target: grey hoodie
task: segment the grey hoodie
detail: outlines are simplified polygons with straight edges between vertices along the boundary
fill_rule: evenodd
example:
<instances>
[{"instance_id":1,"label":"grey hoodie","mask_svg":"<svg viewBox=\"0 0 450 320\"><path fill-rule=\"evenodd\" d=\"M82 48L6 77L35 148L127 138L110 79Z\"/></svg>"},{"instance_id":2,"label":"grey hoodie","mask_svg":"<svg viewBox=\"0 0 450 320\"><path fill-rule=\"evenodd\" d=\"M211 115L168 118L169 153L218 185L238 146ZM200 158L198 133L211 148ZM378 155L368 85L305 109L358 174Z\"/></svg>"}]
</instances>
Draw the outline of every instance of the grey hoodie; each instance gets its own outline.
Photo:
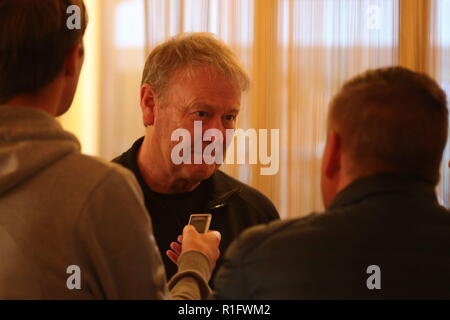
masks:
<instances>
[{"instance_id":1,"label":"grey hoodie","mask_svg":"<svg viewBox=\"0 0 450 320\"><path fill-rule=\"evenodd\" d=\"M163 299L171 297L168 289L160 255L153 236L152 225L142 199L142 194L133 175L123 167L80 154L80 145L75 136L63 130L57 121L47 113L32 108L0 106L0 299ZM206 257L199 253L190 252L180 257L180 271L169 284L173 298L196 299L207 297L209 289L206 283L210 276L209 264Z\"/></svg>"}]
</instances>

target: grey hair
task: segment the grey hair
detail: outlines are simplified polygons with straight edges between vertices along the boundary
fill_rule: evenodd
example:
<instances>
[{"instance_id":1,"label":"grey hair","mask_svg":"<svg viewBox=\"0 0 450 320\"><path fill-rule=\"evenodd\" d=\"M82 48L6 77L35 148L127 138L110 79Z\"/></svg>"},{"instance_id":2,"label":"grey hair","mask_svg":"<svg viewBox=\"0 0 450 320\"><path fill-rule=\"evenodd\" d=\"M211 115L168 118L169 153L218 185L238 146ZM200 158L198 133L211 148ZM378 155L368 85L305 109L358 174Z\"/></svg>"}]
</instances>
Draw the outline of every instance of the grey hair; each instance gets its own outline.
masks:
<instances>
[{"instance_id":1,"label":"grey hair","mask_svg":"<svg viewBox=\"0 0 450 320\"><path fill-rule=\"evenodd\" d=\"M228 79L242 91L247 91L250 86L250 80L248 75L239 62L232 50L225 44L221 41L215 38L212 33L196 33L180 34L157 46L150 54L147 59L143 73L142 84L148 84L152 86L156 92L158 97L161 97L168 85L170 79L174 72L182 68L201 67L211 67Z\"/></svg>"}]
</instances>

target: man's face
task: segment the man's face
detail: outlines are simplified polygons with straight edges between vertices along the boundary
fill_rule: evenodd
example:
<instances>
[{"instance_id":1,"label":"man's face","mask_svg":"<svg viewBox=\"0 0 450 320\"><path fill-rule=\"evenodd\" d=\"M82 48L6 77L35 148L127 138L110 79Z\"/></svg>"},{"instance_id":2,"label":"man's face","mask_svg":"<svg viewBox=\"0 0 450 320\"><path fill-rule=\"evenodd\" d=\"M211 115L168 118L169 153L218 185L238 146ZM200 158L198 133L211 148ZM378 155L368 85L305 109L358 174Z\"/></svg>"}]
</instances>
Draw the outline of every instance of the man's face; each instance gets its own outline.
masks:
<instances>
[{"instance_id":1,"label":"man's face","mask_svg":"<svg viewBox=\"0 0 450 320\"><path fill-rule=\"evenodd\" d=\"M162 101L155 103L155 119L153 131L153 143L157 143L164 167L174 178L186 180L190 182L199 182L208 178L216 171L219 165L204 163L203 158L201 164L194 164L195 141L194 130L194 121L202 121L202 134L209 129L216 129L222 132L223 137L226 138L226 129L236 129L236 119L240 109L241 92L236 86L215 71L205 67L197 67L192 69L189 77L186 69L180 69L171 77L170 82L163 95ZM191 155L192 164L185 164L175 165L171 159L172 150L180 141L171 141L172 133L178 129L185 129L190 132L191 140ZM202 152L211 141L202 142ZM225 153L225 146L223 152Z\"/></svg>"}]
</instances>

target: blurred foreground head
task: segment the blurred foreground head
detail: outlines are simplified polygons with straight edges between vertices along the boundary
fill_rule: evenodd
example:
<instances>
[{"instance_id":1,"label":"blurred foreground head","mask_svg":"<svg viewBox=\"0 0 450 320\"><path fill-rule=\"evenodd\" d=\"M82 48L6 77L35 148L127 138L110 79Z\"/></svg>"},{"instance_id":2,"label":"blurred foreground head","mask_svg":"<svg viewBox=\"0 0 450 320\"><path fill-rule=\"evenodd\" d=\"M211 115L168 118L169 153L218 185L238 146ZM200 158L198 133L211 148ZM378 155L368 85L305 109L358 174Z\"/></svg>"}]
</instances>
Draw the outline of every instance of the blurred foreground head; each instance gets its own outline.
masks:
<instances>
[{"instance_id":1,"label":"blurred foreground head","mask_svg":"<svg viewBox=\"0 0 450 320\"><path fill-rule=\"evenodd\" d=\"M383 173L393 173L413 176L426 180L435 185L439 180L440 165L447 139L448 115L446 95L436 82L426 75L398 67L392 67L369 71L348 81L331 103L328 120L328 137L322 164L322 190L325 206L329 206L337 193L354 180L367 176Z\"/></svg>"},{"instance_id":2,"label":"blurred foreground head","mask_svg":"<svg viewBox=\"0 0 450 320\"><path fill-rule=\"evenodd\" d=\"M82 39L87 25L87 16L83 0L0 0L0 104L4 104L13 98L20 96L34 95L54 81L62 72L69 73L73 71L74 77L62 87L63 96L61 109L57 113L64 113L71 104L78 80L79 70L63 70L67 67L71 68L70 61L71 54L78 55L81 60L83 53ZM67 23L70 13L67 9L73 5L78 6L80 14L80 29L69 29Z\"/></svg>"}]
</instances>

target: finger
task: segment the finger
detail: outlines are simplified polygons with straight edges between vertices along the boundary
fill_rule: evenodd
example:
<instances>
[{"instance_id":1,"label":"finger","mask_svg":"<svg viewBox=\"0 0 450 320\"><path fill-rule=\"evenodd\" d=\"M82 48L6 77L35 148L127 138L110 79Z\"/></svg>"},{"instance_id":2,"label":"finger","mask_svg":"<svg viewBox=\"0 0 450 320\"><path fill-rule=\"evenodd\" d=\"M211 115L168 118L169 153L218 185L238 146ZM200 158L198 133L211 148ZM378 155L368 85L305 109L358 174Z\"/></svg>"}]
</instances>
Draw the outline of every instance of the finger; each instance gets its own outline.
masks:
<instances>
[{"instance_id":1,"label":"finger","mask_svg":"<svg viewBox=\"0 0 450 320\"><path fill-rule=\"evenodd\" d=\"M178 242L181 243L182 243L183 239L183 236L181 235L179 235L177 239Z\"/></svg>"},{"instance_id":2,"label":"finger","mask_svg":"<svg viewBox=\"0 0 450 320\"><path fill-rule=\"evenodd\" d=\"M173 251L169 250L166 251L166 255L172 262L176 263L175 260L175 253L174 255Z\"/></svg>"},{"instance_id":3,"label":"finger","mask_svg":"<svg viewBox=\"0 0 450 320\"><path fill-rule=\"evenodd\" d=\"M172 249L176 252L178 251L182 252L181 251L182 246L180 244L176 242L172 242L170 245L171 249Z\"/></svg>"},{"instance_id":4,"label":"finger","mask_svg":"<svg viewBox=\"0 0 450 320\"><path fill-rule=\"evenodd\" d=\"M181 253L182 247L179 243L173 242L170 245L170 247L175 253L179 255Z\"/></svg>"},{"instance_id":5,"label":"finger","mask_svg":"<svg viewBox=\"0 0 450 320\"><path fill-rule=\"evenodd\" d=\"M178 255L173 252L174 251L168 250L167 249L166 254L171 261L175 264L177 265L178 257Z\"/></svg>"}]
</instances>

